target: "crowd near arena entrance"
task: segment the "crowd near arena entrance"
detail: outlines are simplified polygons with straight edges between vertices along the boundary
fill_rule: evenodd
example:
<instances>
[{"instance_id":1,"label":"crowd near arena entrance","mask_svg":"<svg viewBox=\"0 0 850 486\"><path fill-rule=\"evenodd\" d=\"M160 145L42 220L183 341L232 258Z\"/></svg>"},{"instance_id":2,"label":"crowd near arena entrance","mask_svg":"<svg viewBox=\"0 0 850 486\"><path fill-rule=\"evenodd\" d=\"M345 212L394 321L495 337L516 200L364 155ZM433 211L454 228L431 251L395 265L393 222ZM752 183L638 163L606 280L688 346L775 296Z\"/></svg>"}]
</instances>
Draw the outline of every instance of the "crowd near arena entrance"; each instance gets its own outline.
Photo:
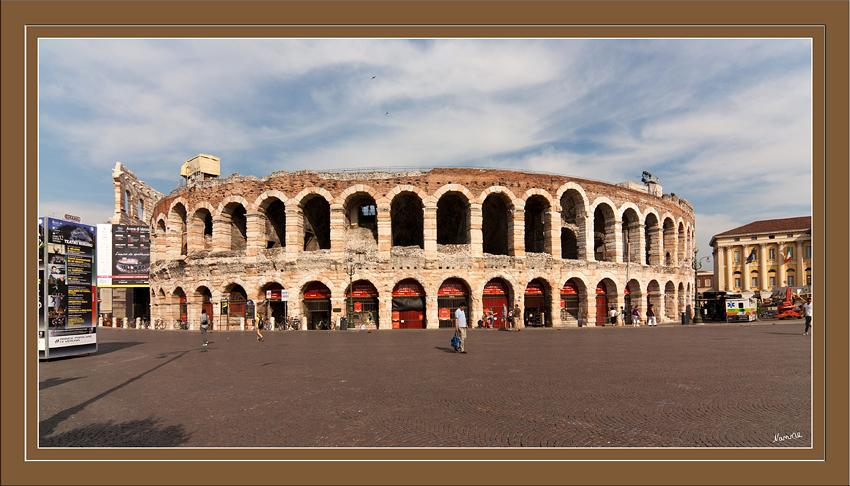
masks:
<instances>
[{"instance_id":1,"label":"crowd near arena entrance","mask_svg":"<svg viewBox=\"0 0 850 486\"><path fill-rule=\"evenodd\" d=\"M327 286L320 282L312 282L306 287L303 297L307 320L307 329L312 330L317 330L329 324L331 319L331 306L330 299L331 293Z\"/></svg>"},{"instance_id":2,"label":"crowd near arena entrance","mask_svg":"<svg viewBox=\"0 0 850 486\"><path fill-rule=\"evenodd\" d=\"M455 326L455 311L462 305L467 306L467 314L469 311L469 303L468 301L469 291L466 285L459 279L452 278L444 281L438 291L438 302L439 324L439 328L450 328Z\"/></svg>"}]
</instances>

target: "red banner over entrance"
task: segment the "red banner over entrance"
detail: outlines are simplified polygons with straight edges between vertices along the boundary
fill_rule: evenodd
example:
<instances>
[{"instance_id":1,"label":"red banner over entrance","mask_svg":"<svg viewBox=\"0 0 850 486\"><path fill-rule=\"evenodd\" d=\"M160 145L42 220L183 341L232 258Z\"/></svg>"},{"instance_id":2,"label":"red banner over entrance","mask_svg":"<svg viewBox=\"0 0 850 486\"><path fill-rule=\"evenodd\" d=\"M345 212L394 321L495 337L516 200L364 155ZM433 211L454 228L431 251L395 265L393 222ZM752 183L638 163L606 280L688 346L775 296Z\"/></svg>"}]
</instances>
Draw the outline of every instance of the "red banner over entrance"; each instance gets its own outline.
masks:
<instances>
[{"instance_id":1,"label":"red banner over entrance","mask_svg":"<svg viewBox=\"0 0 850 486\"><path fill-rule=\"evenodd\" d=\"M543 285L539 280L535 279L535 280L530 281L525 290L526 295L532 294L530 295L544 295L544 289Z\"/></svg>"},{"instance_id":2,"label":"red banner over entrance","mask_svg":"<svg viewBox=\"0 0 850 486\"><path fill-rule=\"evenodd\" d=\"M507 295L508 291L507 286L501 279L493 279L486 284L483 290L483 295Z\"/></svg>"},{"instance_id":3,"label":"red banner over entrance","mask_svg":"<svg viewBox=\"0 0 850 486\"><path fill-rule=\"evenodd\" d=\"M574 282L570 281L567 281L564 285L561 290L561 294L566 294L577 295L578 291L577 287Z\"/></svg>"},{"instance_id":4,"label":"red banner over entrance","mask_svg":"<svg viewBox=\"0 0 850 486\"><path fill-rule=\"evenodd\" d=\"M352 291L351 296L356 298L359 297L378 297L378 293L375 287L370 282L364 281L360 281L352 283Z\"/></svg>"},{"instance_id":5,"label":"red banner over entrance","mask_svg":"<svg viewBox=\"0 0 850 486\"><path fill-rule=\"evenodd\" d=\"M420 284L414 280L409 279L399 282L394 289L392 295L393 297L406 296L425 296L424 290Z\"/></svg>"},{"instance_id":6,"label":"red banner over entrance","mask_svg":"<svg viewBox=\"0 0 850 486\"><path fill-rule=\"evenodd\" d=\"M604 283L601 282L597 285L596 290L596 294L606 294L607 292L606 287Z\"/></svg>"},{"instance_id":7,"label":"red banner over entrance","mask_svg":"<svg viewBox=\"0 0 850 486\"><path fill-rule=\"evenodd\" d=\"M330 298L331 294L330 290L321 282L312 282L305 291L304 296L305 299Z\"/></svg>"},{"instance_id":8,"label":"red banner over entrance","mask_svg":"<svg viewBox=\"0 0 850 486\"><path fill-rule=\"evenodd\" d=\"M458 279L449 279L444 281L438 291L438 296L448 296L452 295L457 296L464 296L468 295L468 291L466 286L463 282Z\"/></svg>"}]
</instances>

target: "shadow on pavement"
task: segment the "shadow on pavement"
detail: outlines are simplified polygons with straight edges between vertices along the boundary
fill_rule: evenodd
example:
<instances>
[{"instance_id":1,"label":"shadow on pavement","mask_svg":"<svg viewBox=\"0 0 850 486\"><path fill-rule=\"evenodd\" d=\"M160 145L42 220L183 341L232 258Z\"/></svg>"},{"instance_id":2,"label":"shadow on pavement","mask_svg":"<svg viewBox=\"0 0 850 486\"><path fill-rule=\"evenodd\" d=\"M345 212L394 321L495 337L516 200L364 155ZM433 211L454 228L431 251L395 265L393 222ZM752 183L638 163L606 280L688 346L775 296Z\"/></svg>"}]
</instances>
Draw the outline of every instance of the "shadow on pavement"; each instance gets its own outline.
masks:
<instances>
[{"instance_id":1,"label":"shadow on pavement","mask_svg":"<svg viewBox=\"0 0 850 486\"><path fill-rule=\"evenodd\" d=\"M95 423L50 437L39 437L39 447L173 447L185 444L190 436L181 425L160 426L153 419L147 419L118 423L111 421L100 423Z\"/></svg>"},{"instance_id":2,"label":"shadow on pavement","mask_svg":"<svg viewBox=\"0 0 850 486\"><path fill-rule=\"evenodd\" d=\"M435 349L444 351L444 352L448 353L452 353L452 354L456 353L456 350L453 348L448 348L436 346Z\"/></svg>"},{"instance_id":3,"label":"shadow on pavement","mask_svg":"<svg viewBox=\"0 0 850 486\"><path fill-rule=\"evenodd\" d=\"M82 378L83 377L76 377L74 378L68 378L64 379L56 378L50 378L46 380L39 383L39 391L41 391L51 387L59 385Z\"/></svg>"},{"instance_id":4,"label":"shadow on pavement","mask_svg":"<svg viewBox=\"0 0 850 486\"><path fill-rule=\"evenodd\" d=\"M134 346L144 344L143 342L107 342L105 343L98 343L97 351L96 355L100 355L122 350Z\"/></svg>"}]
</instances>

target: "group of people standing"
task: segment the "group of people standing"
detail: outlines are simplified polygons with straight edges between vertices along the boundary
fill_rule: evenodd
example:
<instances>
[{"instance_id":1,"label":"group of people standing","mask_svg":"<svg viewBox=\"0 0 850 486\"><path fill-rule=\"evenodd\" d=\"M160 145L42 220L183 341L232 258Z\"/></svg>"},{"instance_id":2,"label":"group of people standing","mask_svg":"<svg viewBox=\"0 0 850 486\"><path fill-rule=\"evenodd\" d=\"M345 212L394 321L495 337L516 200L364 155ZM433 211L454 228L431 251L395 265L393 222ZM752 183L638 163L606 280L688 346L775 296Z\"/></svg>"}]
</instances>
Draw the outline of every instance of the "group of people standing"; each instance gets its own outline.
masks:
<instances>
[{"instance_id":1,"label":"group of people standing","mask_svg":"<svg viewBox=\"0 0 850 486\"><path fill-rule=\"evenodd\" d=\"M625 309L621 306L619 312L613 305L609 310L608 314L611 325L618 326L624 326L626 321L627 315ZM646 313L646 326L657 326L657 318L653 304L649 304ZM639 307L633 307L631 313L631 319L633 327L639 327L641 323L641 315Z\"/></svg>"}]
</instances>

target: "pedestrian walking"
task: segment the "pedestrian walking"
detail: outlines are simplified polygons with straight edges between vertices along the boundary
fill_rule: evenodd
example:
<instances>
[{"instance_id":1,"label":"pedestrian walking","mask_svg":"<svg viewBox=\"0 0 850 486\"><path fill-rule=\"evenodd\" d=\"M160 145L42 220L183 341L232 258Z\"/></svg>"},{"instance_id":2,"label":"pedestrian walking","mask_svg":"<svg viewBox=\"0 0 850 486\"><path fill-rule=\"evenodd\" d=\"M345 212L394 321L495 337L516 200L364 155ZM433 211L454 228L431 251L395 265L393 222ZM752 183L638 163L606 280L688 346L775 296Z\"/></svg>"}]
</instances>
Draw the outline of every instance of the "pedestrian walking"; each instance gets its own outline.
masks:
<instances>
[{"instance_id":1,"label":"pedestrian walking","mask_svg":"<svg viewBox=\"0 0 850 486\"><path fill-rule=\"evenodd\" d=\"M514 330L513 327L513 311L511 310L512 311L508 311L506 319L506 324L505 328L510 331Z\"/></svg>"},{"instance_id":2,"label":"pedestrian walking","mask_svg":"<svg viewBox=\"0 0 850 486\"><path fill-rule=\"evenodd\" d=\"M508 312L507 305L503 304L502 312L501 316L502 322L502 327L507 327L507 321Z\"/></svg>"},{"instance_id":3,"label":"pedestrian walking","mask_svg":"<svg viewBox=\"0 0 850 486\"><path fill-rule=\"evenodd\" d=\"M632 311L632 321L633 327L639 327L640 325L641 320L639 307L634 307Z\"/></svg>"},{"instance_id":4,"label":"pedestrian walking","mask_svg":"<svg viewBox=\"0 0 850 486\"><path fill-rule=\"evenodd\" d=\"M617 317L618 313L617 311L614 307L610 307L609 313L610 323L615 326L616 326L617 322Z\"/></svg>"},{"instance_id":5,"label":"pedestrian walking","mask_svg":"<svg viewBox=\"0 0 850 486\"><path fill-rule=\"evenodd\" d=\"M465 345L467 334L467 326L465 310L465 304L460 304L459 308L455 311L456 325L456 332L458 332L460 339L460 346L455 352L466 353L465 349Z\"/></svg>"},{"instance_id":6,"label":"pedestrian walking","mask_svg":"<svg viewBox=\"0 0 850 486\"><path fill-rule=\"evenodd\" d=\"M202 309L202 312L200 322L200 328L203 341L203 346L208 346L208 341L206 335L210 322L209 318L206 312L206 309Z\"/></svg>"},{"instance_id":7,"label":"pedestrian walking","mask_svg":"<svg viewBox=\"0 0 850 486\"><path fill-rule=\"evenodd\" d=\"M256 327L257 339L258 342L263 342L264 340L264 336L261 334L260 329L260 325L257 325Z\"/></svg>"},{"instance_id":8,"label":"pedestrian walking","mask_svg":"<svg viewBox=\"0 0 850 486\"><path fill-rule=\"evenodd\" d=\"M627 315L625 310L623 306L621 306L618 324L620 326L624 326L626 322L627 318Z\"/></svg>"},{"instance_id":9,"label":"pedestrian walking","mask_svg":"<svg viewBox=\"0 0 850 486\"><path fill-rule=\"evenodd\" d=\"M577 316L578 326L580 328L582 327L583 323L583 311L580 309Z\"/></svg>"},{"instance_id":10,"label":"pedestrian walking","mask_svg":"<svg viewBox=\"0 0 850 486\"><path fill-rule=\"evenodd\" d=\"M657 328L657 318L654 309L654 305L649 303L648 308L646 313L647 317L647 326L656 326Z\"/></svg>"},{"instance_id":11,"label":"pedestrian walking","mask_svg":"<svg viewBox=\"0 0 850 486\"><path fill-rule=\"evenodd\" d=\"M807 300L806 304L803 305L803 308L805 320L805 330L804 335L808 335L811 327L812 317L813 316L812 299L810 296Z\"/></svg>"},{"instance_id":12,"label":"pedestrian walking","mask_svg":"<svg viewBox=\"0 0 850 486\"><path fill-rule=\"evenodd\" d=\"M517 303L515 306L513 312L513 321L514 329L517 331L521 330L520 329L519 325L521 318L521 311Z\"/></svg>"}]
</instances>

